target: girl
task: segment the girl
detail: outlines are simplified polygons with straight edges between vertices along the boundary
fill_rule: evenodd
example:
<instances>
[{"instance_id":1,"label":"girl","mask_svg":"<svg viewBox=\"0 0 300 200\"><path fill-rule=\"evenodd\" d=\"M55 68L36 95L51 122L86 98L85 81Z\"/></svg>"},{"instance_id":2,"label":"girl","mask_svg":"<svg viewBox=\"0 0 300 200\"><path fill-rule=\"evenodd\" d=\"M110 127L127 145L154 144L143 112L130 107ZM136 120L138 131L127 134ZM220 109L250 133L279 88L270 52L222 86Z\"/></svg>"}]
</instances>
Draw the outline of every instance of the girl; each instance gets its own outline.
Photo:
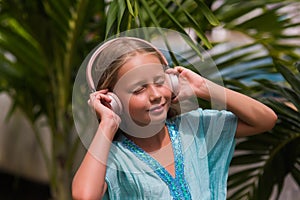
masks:
<instances>
[{"instance_id":1,"label":"girl","mask_svg":"<svg viewBox=\"0 0 300 200\"><path fill-rule=\"evenodd\" d=\"M95 52L91 59L93 64L106 66L97 85L97 90L90 95L89 105L95 110L100 122L92 142L73 180L72 193L74 199L179 199L226 199L226 186L229 164L233 155L234 145L234 137L242 137L260 133L270 130L275 124L277 117L271 109L256 100L216 84L183 67L176 67L172 69L165 70L166 60L161 53L151 44L141 39L129 37L121 37L105 43ZM228 111L194 109L186 112L176 113L172 107L180 102L195 96L199 98L215 101L225 105ZM178 76L179 84L172 84L171 74ZM226 99L222 97L221 93L225 93ZM107 58L112 58L112 62L108 62ZM93 83L89 84L93 89Z\"/></svg>"}]
</instances>

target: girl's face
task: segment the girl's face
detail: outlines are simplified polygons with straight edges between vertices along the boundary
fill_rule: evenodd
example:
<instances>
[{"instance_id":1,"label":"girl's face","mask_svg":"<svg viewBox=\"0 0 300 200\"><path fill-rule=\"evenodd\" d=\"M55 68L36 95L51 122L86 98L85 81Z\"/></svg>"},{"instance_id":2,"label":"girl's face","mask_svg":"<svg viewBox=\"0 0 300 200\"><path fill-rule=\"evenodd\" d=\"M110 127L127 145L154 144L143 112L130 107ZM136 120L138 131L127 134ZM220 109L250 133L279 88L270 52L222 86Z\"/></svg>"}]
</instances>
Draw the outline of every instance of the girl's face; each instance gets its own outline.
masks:
<instances>
[{"instance_id":1,"label":"girl's face","mask_svg":"<svg viewBox=\"0 0 300 200\"><path fill-rule=\"evenodd\" d=\"M127 61L120 69L118 73L117 82L115 86L114 91L121 101L122 102L125 116L121 119L126 123L132 121L140 126L144 126L152 124L161 124L165 122L171 101L171 91L168 85L168 81L160 61L155 55L149 54L143 54L139 53Z\"/></svg>"}]
</instances>

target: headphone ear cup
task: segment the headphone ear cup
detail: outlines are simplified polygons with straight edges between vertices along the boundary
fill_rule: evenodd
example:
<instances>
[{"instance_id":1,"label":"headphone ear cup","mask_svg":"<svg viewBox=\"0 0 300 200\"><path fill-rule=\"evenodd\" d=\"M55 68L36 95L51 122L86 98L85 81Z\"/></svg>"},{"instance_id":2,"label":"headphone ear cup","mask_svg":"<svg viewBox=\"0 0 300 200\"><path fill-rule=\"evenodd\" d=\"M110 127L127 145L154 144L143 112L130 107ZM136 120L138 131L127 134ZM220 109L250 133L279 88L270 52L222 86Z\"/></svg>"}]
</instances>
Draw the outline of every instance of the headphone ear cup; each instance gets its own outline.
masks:
<instances>
[{"instance_id":1,"label":"headphone ear cup","mask_svg":"<svg viewBox=\"0 0 300 200\"><path fill-rule=\"evenodd\" d=\"M174 97L178 95L179 91L179 80L177 75L173 74L168 74L170 82L171 89L172 93L173 91Z\"/></svg>"},{"instance_id":2,"label":"headphone ear cup","mask_svg":"<svg viewBox=\"0 0 300 200\"><path fill-rule=\"evenodd\" d=\"M113 94L115 93L110 92L109 91L107 95L110 97L111 101L110 104L113 111L118 115L120 115L121 114L123 110L121 102L117 96L118 95Z\"/></svg>"}]
</instances>

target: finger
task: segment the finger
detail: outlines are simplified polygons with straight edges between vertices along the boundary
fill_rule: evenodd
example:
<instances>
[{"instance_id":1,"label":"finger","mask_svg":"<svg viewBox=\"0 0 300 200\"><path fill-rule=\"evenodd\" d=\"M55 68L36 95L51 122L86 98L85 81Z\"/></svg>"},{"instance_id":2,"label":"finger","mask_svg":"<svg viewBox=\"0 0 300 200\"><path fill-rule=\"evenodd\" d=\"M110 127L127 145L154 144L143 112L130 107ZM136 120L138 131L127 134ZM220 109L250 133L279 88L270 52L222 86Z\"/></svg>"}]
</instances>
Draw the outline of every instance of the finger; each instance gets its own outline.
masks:
<instances>
[{"instance_id":1,"label":"finger","mask_svg":"<svg viewBox=\"0 0 300 200\"><path fill-rule=\"evenodd\" d=\"M109 103L111 102L111 98L107 95L108 93L108 89L103 89L105 90L101 90L91 93L90 95L90 99L92 100L97 99L99 101L104 101Z\"/></svg>"},{"instance_id":2,"label":"finger","mask_svg":"<svg viewBox=\"0 0 300 200\"><path fill-rule=\"evenodd\" d=\"M185 69L185 68L181 66L177 66L173 68L179 73L179 74L183 72Z\"/></svg>"},{"instance_id":3,"label":"finger","mask_svg":"<svg viewBox=\"0 0 300 200\"><path fill-rule=\"evenodd\" d=\"M96 99L97 99L102 102L102 101L110 103L111 102L111 98L106 94L103 94L99 93L95 95Z\"/></svg>"},{"instance_id":4,"label":"finger","mask_svg":"<svg viewBox=\"0 0 300 200\"><path fill-rule=\"evenodd\" d=\"M96 96L100 94L107 94L108 93L108 89L104 89L102 90L96 91L92 93L90 93L90 98L92 96Z\"/></svg>"},{"instance_id":5,"label":"finger","mask_svg":"<svg viewBox=\"0 0 300 200\"><path fill-rule=\"evenodd\" d=\"M104 96L107 96L98 92L93 92L95 93L90 94L90 99L88 101L89 106L94 107L92 108L96 108L96 106L100 106L98 105L103 103L101 102L107 100L109 103L109 100Z\"/></svg>"},{"instance_id":6,"label":"finger","mask_svg":"<svg viewBox=\"0 0 300 200\"><path fill-rule=\"evenodd\" d=\"M179 99L177 95L176 97L174 97L171 101L171 103L175 104L179 102Z\"/></svg>"},{"instance_id":7,"label":"finger","mask_svg":"<svg viewBox=\"0 0 300 200\"><path fill-rule=\"evenodd\" d=\"M173 68L169 68L165 71L167 74L171 74L178 75L178 72Z\"/></svg>"}]
</instances>

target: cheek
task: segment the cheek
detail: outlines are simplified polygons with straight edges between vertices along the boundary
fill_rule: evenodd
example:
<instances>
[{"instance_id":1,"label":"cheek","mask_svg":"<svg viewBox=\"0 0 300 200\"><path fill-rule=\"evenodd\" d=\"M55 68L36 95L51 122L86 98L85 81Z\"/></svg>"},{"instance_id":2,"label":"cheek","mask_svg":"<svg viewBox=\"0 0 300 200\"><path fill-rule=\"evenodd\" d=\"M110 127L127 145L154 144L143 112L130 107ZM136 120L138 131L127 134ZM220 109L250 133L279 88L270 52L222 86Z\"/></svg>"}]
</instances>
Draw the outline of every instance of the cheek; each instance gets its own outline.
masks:
<instances>
[{"instance_id":1,"label":"cheek","mask_svg":"<svg viewBox=\"0 0 300 200\"><path fill-rule=\"evenodd\" d=\"M125 113L131 117L138 116L142 116L150 106L149 99L147 95L130 95L129 97L127 94L125 98L125 95L122 102L123 104ZM161 96L164 99L161 101L165 102L164 101L168 103L169 104L171 103L172 95L172 93L168 87L159 87L161 88L157 88L160 90Z\"/></svg>"},{"instance_id":2,"label":"cheek","mask_svg":"<svg viewBox=\"0 0 300 200\"><path fill-rule=\"evenodd\" d=\"M146 110L147 100L147 98L142 95L138 96L131 96L128 100L128 108L127 106L128 111L131 116L133 115L142 114L142 112Z\"/></svg>"},{"instance_id":3,"label":"cheek","mask_svg":"<svg viewBox=\"0 0 300 200\"><path fill-rule=\"evenodd\" d=\"M171 101L172 97L172 91L167 87L163 87L161 90L164 98L168 101Z\"/></svg>"}]
</instances>

